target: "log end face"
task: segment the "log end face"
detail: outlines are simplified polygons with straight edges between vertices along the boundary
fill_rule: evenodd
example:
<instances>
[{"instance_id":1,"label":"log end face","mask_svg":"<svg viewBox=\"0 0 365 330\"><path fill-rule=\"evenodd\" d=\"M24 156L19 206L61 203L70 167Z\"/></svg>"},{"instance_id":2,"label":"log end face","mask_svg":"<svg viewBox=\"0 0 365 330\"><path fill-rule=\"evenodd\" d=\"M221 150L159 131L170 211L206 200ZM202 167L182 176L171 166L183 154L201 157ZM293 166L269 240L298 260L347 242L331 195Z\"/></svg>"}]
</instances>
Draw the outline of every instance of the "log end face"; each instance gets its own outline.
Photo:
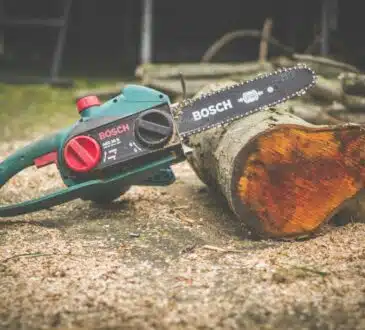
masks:
<instances>
[{"instance_id":1,"label":"log end face","mask_svg":"<svg viewBox=\"0 0 365 330\"><path fill-rule=\"evenodd\" d=\"M333 128L312 128L290 125L282 125L257 137L236 156L232 181L232 205L235 212L241 220L263 236L276 237L294 236L306 234L315 231L335 213L341 208L345 201L353 197L364 187L365 179L365 132L358 126L354 127L344 126Z\"/></svg>"}]
</instances>

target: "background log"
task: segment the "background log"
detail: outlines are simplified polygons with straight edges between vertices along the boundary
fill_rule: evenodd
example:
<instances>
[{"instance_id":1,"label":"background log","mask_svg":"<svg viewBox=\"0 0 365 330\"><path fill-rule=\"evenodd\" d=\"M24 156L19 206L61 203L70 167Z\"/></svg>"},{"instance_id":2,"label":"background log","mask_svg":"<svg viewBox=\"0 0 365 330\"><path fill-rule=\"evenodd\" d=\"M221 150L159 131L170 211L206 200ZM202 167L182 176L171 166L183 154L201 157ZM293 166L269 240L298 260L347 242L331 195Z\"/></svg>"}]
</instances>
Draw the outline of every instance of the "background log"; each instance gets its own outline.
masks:
<instances>
[{"instance_id":1,"label":"background log","mask_svg":"<svg viewBox=\"0 0 365 330\"><path fill-rule=\"evenodd\" d=\"M314 125L282 109L271 109L255 113L228 126L207 131L193 137L188 143L195 149L188 160L200 179L212 189L222 194L241 223L250 227L261 236L270 237L281 237L296 236L310 233L316 230L327 221L363 189L365 176L365 135L360 125L355 124L339 125ZM198 95L223 86L215 84L200 91ZM224 85L231 84L227 81Z\"/></svg>"},{"instance_id":2,"label":"background log","mask_svg":"<svg viewBox=\"0 0 365 330\"><path fill-rule=\"evenodd\" d=\"M327 79L321 76L318 76L317 82L312 88L308 90L308 94L312 96L319 101L326 101L330 102L337 101L342 101L344 94L340 80L331 79L333 80Z\"/></svg>"},{"instance_id":3,"label":"background log","mask_svg":"<svg viewBox=\"0 0 365 330\"><path fill-rule=\"evenodd\" d=\"M343 103L346 107L348 111L363 112L365 111L365 97L359 96L349 95L345 95L343 102Z\"/></svg>"},{"instance_id":4,"label":"background log","mask_svg":"<svg viewBox=\"0 0 365 330\"><path fill-rule=\"evenodd\" d=\"M323 57L313 55L301 54L294 54L290 57L280 56L271 60L271 62L275 64L275 66L280 67L291 66L298 62L307 64L310 67L318 74L326 78L332 79L336 79L341 73L348 72L357 74L361 72L355 67L346 63L341 62L331 59Z\"/></svg>"},{"instance_id":5,"label":"background log","mask_svg":"<svg viewBox=\"0 0 365 330\"><path fill-rule=\"evenodd\" d=\"M135 73L136 77L144 79L166 79L179 78L181 73L187 78L213 78L214 79L221 78L235 74L244 75L252 74L261 71L269 71L273 69L272 63L266 62L262 62L254 61L252 62L234 63L236 64L228 63L189 63L167 64L145 64L137 67Z\"/></svg>"},{"instance_id":6,"label":"background log","mask_svg":"<svg viewBox=\"0 0 365 330\"><path fill-rule=\"evenodd\" d=\"M341 81L344 92L350 95L361 96L365 96L365 75L363 74L349 73L344 73L339 76L339 78Z\"/></svg>"}]
</instances>

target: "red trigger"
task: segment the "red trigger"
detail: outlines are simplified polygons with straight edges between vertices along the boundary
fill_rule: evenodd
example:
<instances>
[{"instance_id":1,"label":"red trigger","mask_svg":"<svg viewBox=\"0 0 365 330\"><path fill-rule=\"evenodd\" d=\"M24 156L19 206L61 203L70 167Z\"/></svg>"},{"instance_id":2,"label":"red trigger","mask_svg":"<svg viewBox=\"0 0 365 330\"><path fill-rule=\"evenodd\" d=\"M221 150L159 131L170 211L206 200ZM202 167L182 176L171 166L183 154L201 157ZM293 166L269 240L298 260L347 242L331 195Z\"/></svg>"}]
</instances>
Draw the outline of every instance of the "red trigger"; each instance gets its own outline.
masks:
<instances>
[{"instance_id":1,"label":"red trigger","mask_svg":"<svg viewBox=\"0 0 365 330\"><path fill-rule=\"evenodd\" d=\"M52 151L52 152L45 154L35 159L34 160L34 165L38 168L40 168L49 165L53 163L57 164L57 151Z\"/></svg>"}]
</instances>

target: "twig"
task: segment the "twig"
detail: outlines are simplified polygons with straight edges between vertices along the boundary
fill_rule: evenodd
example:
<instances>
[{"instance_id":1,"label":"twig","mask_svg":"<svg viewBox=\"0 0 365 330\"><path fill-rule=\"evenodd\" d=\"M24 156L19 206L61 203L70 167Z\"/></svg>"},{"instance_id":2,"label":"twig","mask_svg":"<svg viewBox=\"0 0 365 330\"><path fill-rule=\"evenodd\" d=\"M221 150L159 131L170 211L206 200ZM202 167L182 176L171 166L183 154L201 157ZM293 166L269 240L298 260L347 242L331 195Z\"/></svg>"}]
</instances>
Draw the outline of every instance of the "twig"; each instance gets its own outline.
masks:
<instances>
[{"instance_id":1,"label":"twig","mask_svg":"<svg viewBox=\"0 0 365 330\"><path fill-rule=\"evenodd\" d=\"M322 271L310 268L303 266L291 266L294 268L309 272L323 276L326 276L330 274L329 272Z\"/></svg>"},{"instance_id":2,"label":"twig","mask_svg":"<svg viewBox=\"0 0 365 330\"><path fill-rule=\"evenodd\" d=\"M279 267L285 268L285 266L288 267L295 268L293 269L298 269L304 271L309 272L323 276L331 275L329 274L331 273L324 271L318 270L304 266L297 265L293 265L288 263L280 263Z\"/></svg>"},{"instance_id":3,"label":"twig","mask_svg":"<svg viewBox=\"0 0 365 330\"><path fill-rule=\"evenodd\" d=\"M10 260L21 257L32 257L51 256L72 256L87 257L84 255L64 254L50 253L44 253L36 252L34 253L29 253L14 255L10 257L4 259L0 261L0 264L3 264L9 261Z\"/></svg>"},{"instance_id":4,"label":"twig","mask_svg":"<svg viewBox=\"0 0 365 330\"><path fill-rule=\"evenodd\" d=\"M175 209L174 212L180 219L181 220L186 222L190 224L192 224L196 222L192 219L186 216L180 211Z\"/></svg>"},{"instance_id":5,"label":"twig","mask_svg":"<svg viewBox=\"0 0 365 330\"><path fill-rule=\"evenodd\" d=\"M321 34L317 34L314 39L313 41L307 48L303 53L305 54L309 54L313 52L314 51L314 47L318 44L321 39Z\"/></svg>"},{"instance_id":6,"label":"twig","mask_svg":"<svg viewBox=\"0 0 365 330\"><path fill-rule=\"evenodd\" d=\"M205 245L201 247L204 249L220 252L227 253L241 253L245 252L243 250L231 249L226 249L210 245Z\"/></svg>"},{"instance_id":7,"label":"twig","mask_svg":"<svg viewBox=\"0 0 365 330\"><path fill-rule=\"evenodd\" d=\"M272 37L268 38L263 37L262 32L258 30L237 30L228 33L224 35L219 39L212 44L204 54L200 62L208 62L216 55L219 50L227 44L235 39L240 38L251 37L256 38L260 38L268 43L276 46L283 50L283 52L287 54L290 58L296 51L291 47L285 45L280 42L276 39Z\"/></svg>"},{"instance_id":8,"label":"twig","mask_svg":"<svg viewBox=\"0 0 365 330\"><path fill-rule=\"evenodd\" d=\"M181 205L179 206L174 206L173 210L177 210L188 209L191 207L188 205Z\"/></svg>"},{"instance_id":9,"label":"twig","mask_svg":"<svg viewBox=\"0 0 365 330\"><path fill-rule=\"evenodd\" d=\"M263 62L267 61L268 53L268 41L267 41L270 37L271 36L272 26L273 22L271 18L267 18L264 23L262 31L262 35L260 43L259 52L259 62Z\"/></svg>"},{"instance_id":10,"label":"twig","mask_svg":"<svg viewBox=\"0 0 365 330\"><path fill-rule=\"evenodd\" d=\"M39 253L41 252L36 252L34 253L29 253L14 255L10 257L4 259L0 261L0 263L5 263L9 261L10 260L21 257L31 257L48 256L53 254Z\"/></svg>"}]
</instances>

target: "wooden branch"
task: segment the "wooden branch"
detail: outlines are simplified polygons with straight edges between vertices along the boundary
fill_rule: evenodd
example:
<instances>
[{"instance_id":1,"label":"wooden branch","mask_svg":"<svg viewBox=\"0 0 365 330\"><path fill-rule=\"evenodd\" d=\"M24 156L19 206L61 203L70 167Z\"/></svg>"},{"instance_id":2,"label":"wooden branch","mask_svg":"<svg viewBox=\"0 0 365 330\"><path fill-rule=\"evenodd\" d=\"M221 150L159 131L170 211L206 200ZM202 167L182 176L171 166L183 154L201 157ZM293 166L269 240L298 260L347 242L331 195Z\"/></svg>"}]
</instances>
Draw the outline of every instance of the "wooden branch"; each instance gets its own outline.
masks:
<instances>
[{"instance_id":1,"label":"wooden branch","mask_svg":"<svg viewBox=\"0 0 365 330\"><path fill-rule=\"evenodd\" d=\"M272 37L266 38L263 36L261 31L255 30L237 30L228 33L224 35L212 44L207 50L202 57L201 62L210 62L215 55L226 45L236 39L241 38L245 38L249 37L254 38L259 38L268 42L268 43L278 47L283 51L285 55L289 55L295 53L294 49L288 46L284 45L276 39Z\"/></svg>"},{"instance_id":2,"label":"wooden branch","mask_svg":"<svg viewBox=\"0 0 365 330\"><path fill-rule=\"evenodd\" d=\"M317 81L313 87L308 90L308 94L314 97L317 101L323 100L329 102L337 101L341 103L344 97L344 93L341 82L337 79L327 79L319 75Z\"/></svg>"},{"instance_id":3,"label":"wooden branch","mask_svg":"<svg viewBox=\"0 0 365 330\"><path fill-rule=\"evenodd\" d=\"M262 31L262 35L260 43L259 52L259 62L266 62L268 57L268 40L269 40L271 36L272 26L273 22L271 18L267 18L264 23Z\"/></svg>"},{"instance_id":4,"label":"wooden branch","mask_svg":"<svg viewBox=\"0 0 365 330\"><path fill-rule=\"evenodd\" d=\"M356 112L360 111L364 112L365 110L365 97L360 96L346 95L345 96L343 102L349 111L356 111Z\"/></svg>"},{"instance_id":5,"label":"wooden branch","mask_svg":"<svg viewBox=\"0 0 365 330\"><path fill-rule=\"evenodd\" d=\"M317 34L314 39L310 45L305 49L304 54L309 54L313 52L321 40L322 38L321 34Z\"/></svg>"},{"instance_id":6,"label":"wooden branch","mask_svg":"<svg viewBox=\"0 0 365 330\"><path fill-rule=\"evenodd\" d=\"M341 62L331 59L323 57L305 54L300 54L296 53L289 57L283 57L283 56L276 58L271 61L274 64L279 67L291 66L296 63L300 62L305 63L313 69L317 74L322 76L325 78L338 78L338 76L344 72L360 73L360 70L353 66L346 63Z\"/></svg>"},{"instance_id":7,"label":"wooden branch","mask_svg":"<svg viewBox=\"0 0 365 330\"><path fill-rule=\"evenodd\" d=\"M276 107L281 110L286 111L310 123L319 125L328 124L339 124L344 123L344 119L340 115L338 118L337 114L340 114L339 110L337 109L338 105L341 109L345 108L340 104L335 104L328 106L317 105L312 103L306 103L299 101L290 101L290 100L285 103Z\"/></svg>"},{"instance_id":8,"label":"wooden branch","mask_svg":"<svg viewBox=\"0 0 365 330\"><path fill-rule=\"evenodd\" d=\"M354 66L325 57L311 55L305 54L299 54L297 53L293 55L293 59L297 61L302 62L308 63L308 65L312 65L314 70L321 74L319 69L318 68L322 67L327 69L332 75L335 71L339 74L343 72L347 72L360 73L360 70ZM315 67L317 67L317 71L316 69ZM323 74L322 75L327 76Z\"/></svg>"},{"instance_id":9,"label":"wooden branch","mask_svg":"<svg viewBox=\"0 0 365 330\"><path fill-rule=\"evenodd\" d=\"M237 218L243 225L248 226L256 232L265 237L283 237L307 234L316 230L342 208L346 201L354 197L363 189L365 181L365 133L361 126L356 124L340 125L314 125L286 111L279 109L271 109L255 113L228 126L203 132L191 138L190 143L194 150L188 161L203 182L223 195ZM215 85L213 89L224 86ZM206 92L207 88L198 94Z\"/></svg>"},{"instance_id":10,"label":"wooden branch","mask_svg":"<svg viewBox=\"0 0 365 330\"><path fill-rule=\"evenodd\" d=\"M185 78L192 78L197 79L212 78L217 79L234 74L246 75L258 72L259 71L272 70L272 64L267 62L261 63L255 61L239 63L190 63L168 64L146 64L138 66L135 73L136 77L149 80L150 79L170 79L179 78L181 72Z\"/></svg>"},{"instance_id":11,"label":"wooden branch","mask_svg":"<svg viewBox=\"0 0 365 330\"><path fill-rule=\"evenodd\" d=\"M149 79L144 81L144 85L157 89L164 93L168 94L170 96L178 96L182 95L182 87L180 79ZM195 93L206 85L212 82L213 79L186 79L186 94L188 97L194 95Z\"/></svg>"},{"instance_id":12,"label":"wooden branch","mask_svg":"<svg viewBox=\"0 0 365 330\"><path fill-rule=\"evenodd\" d=\"M328 114L332 116L332 117L342 121L342 122L349 123L347 122L361 124L365 124L365 112L349 112L345 107L345 110L341 111L337 111L331 112L333 111L328 111Z\"/></svg>"},{"instance_id":13,"label":"wooden branch","mask_svg":"<svg viewBox=\"0 0 365 330\"><path fill-rule=\"evenodd\" d=\"M350 95L360 96L364 96L365 98L365 75L363 74L349 73L342 73L339 78L342 84L342 89L343 87L344 92Z\"/></svg>"}]
</instances>

